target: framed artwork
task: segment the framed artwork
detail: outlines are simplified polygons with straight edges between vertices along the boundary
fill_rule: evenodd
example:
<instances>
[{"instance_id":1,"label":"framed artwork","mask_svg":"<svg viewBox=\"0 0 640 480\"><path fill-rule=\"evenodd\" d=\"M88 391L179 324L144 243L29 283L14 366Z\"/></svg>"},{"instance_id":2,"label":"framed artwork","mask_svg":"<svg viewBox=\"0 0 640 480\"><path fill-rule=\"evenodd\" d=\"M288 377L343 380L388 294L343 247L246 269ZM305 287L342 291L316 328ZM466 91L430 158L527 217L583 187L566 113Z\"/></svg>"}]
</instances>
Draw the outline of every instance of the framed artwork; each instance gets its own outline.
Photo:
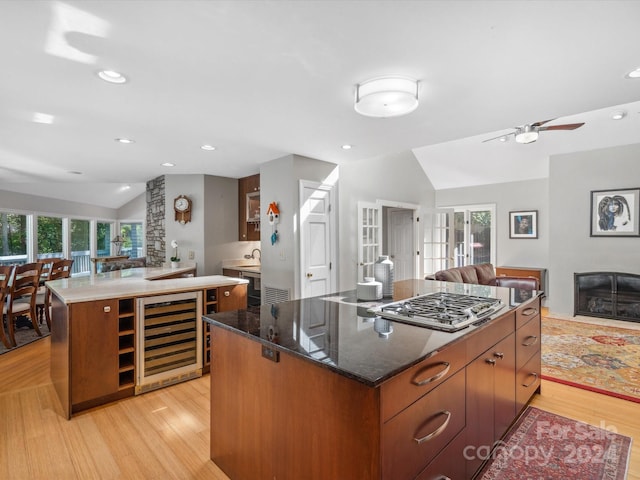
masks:
<instances>
[{"instance_id":1,"label":"framed artwork","mask_svg":"<svg viewBox=\"0 0 640 480\"><path fill-rule=\"evenodd\" d=\"M516 239L534 239L538 238L537 225L538 221L537 216L537 210L529 210L527 211L513 211L509 213L510 218L509 225L509 237Z\"/></svg>"},{"instance_id":2,"label":"framed artwork","mask_svg":"<svg viewBox=\"0 0 640 480\"><path fill-rule=\"evenodd\" d=\"M603 237L608 236L613 236L617 237L640 236L640 188L632 188L628 189L608 190L591 191L591 204L590 215L591 229L590 234L592 237L599 236Z\"/></svg>"},{"instance_id":3,"label":"framed artwork","mask_svg":"<svg viewBox=\"0 0 640 480\"><path fill-rule=\"evenodd\" d=\"M533 292L534 291L530 290L519 288L510 288L510 306L516 306L532 298Z\"/></svg>"}]
</instances>

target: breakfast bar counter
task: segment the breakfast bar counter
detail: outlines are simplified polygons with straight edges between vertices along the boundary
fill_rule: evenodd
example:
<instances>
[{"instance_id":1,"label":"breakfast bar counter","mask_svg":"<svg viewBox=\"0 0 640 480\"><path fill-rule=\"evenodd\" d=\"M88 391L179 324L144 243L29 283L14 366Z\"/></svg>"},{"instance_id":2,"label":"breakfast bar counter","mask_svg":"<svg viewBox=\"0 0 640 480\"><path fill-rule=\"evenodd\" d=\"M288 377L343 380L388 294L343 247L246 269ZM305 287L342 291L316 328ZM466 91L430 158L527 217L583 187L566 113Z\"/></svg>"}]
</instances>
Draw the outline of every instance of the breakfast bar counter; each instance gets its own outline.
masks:
<instances>
[{"instance_id":1,"label":"breakfast bar counter","mask_svg":"<svg viewBox=\"0 0 640 480\"><path fill-rule=\"evenodd\" d=\"M51 366L51 377L65 417L70 418L73 413L122 398L199 376L208 371L210 358L209 327L203 328L202 315L247 307L247 280L219 275L195 277L191 276L195 267L186 265L181 268L135 268L49 281L46 285L52 291Z\"/></svg>"},{"instance_id":2,"label":"breakfast bar counter","mask_svg":"<svg viewBox=\"0 0 640 480\"><path fill-rule=\"evenodd\" d=\"M210 315L203 319L212 325L211 402L211 459L231 478L274 479L393 479L470 478L481 467L482 459L462 456L465 445L490 446L502 436L540 386L540 295L535 291L525 303L515 303L513 291L507 288L418 280L395 283L395 300L441 292L500 299L504 305L498 312L455 333L420 327L380 317L378 308L392 300L377 302L358 302L353 291Z\"/></svg>"}]
</instances>

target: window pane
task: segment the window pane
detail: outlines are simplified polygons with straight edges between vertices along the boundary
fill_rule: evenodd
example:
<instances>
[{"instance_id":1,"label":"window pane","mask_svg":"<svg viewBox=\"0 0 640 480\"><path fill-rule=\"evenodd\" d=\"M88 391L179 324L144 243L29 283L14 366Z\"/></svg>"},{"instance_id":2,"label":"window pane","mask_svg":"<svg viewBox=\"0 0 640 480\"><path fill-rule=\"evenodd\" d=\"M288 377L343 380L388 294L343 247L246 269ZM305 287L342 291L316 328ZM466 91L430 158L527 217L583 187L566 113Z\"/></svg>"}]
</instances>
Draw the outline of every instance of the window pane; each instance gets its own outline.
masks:
<instances>
[{"instance_id":1,"label":"window pane","mask_svg":"<svg viewBox=\"0 0 640 480\"><path fill-rule=\"evenodd\" d=\"M79 273L86 273L90 272L90 222L87 220L79 220L71 219L70 223L71 235L71 257L74 261L72 269L72 274Z\"/></svg>"},{"instance_id":2,"label":"window pane","mask_svg":"<svg viewBox=\"0 0 640 480\"><path fill-rule=\"evenodd\" d=\"M97 222L97 242L96 253L98 257L110 256L111 243L112 237L112 223Z\"/></svg>"},{"instance_id":3,"label":"window pane","mask_svg":"<svg viewBox=\"0 0 640 480\"><path fill-rule=\"evenodd\" d=\"M475 264L490 263L491 259L491 211L484 210L482 211L472 211L470 216L471 254L470 264Z\"/></svg>"},{"instance_id":4,"label":"window pane","mask_svg":"<svg viewBox=\"0 0 640 480\"><path fill-rule=\"evenodd\" d=\"M122 254L127 255L131 258L137 258L144 257L143 246L143 242L144 236L143 227L141 222L132 222L130 223L121 223L121 230L120 234L123 238Z\"/></svg>"},{"instance_id":5,"label":"window pane","mask_svg":"<svg viewBox=\"0 0 640 480\"><path fill-rule=\"evenodd\" d=\"M26 263L27 259L27 219L26 215L21 215L5 212L0 212L0 265L9 265Z\"/></svg>"},{"instance_id":6,"label":"window pane","mask_svg":"<svg viewBox=\"0 0 640 480\"><path fill-rule=\"evenodd\" d=\"M37 259L43 258L64 257L62 236L62 218L39 216L37 220L38 224L37 241Z\"/></svg>"}]
</instances>

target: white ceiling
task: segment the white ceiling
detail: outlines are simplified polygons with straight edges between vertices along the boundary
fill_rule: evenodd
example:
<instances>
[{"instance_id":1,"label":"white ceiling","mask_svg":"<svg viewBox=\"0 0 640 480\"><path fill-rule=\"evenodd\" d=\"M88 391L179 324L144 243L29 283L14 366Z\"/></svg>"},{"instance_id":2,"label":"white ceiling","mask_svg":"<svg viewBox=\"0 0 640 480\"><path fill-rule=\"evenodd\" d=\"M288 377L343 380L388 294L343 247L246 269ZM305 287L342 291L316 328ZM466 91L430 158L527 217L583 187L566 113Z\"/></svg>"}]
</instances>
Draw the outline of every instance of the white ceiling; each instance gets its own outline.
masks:
<instances>
[{"instance_id":1,"label":"white ceiling","mask_svg":"<svg viewBox=\"0 0 640 480\"><path fill-rule=\"evenodd\" d=\"M640 142L640 80L625 79L626 73L640 66L639 1L208 1L204 0L40 1L0 0L0 44L3 73L0 77L0 188L116 208L142 192L146 181L163 174L203 174L237 177L257 173L261 163L292 153L341 164L413 150L436 189L546 177L549 154ZM376 120L358 115L353 108L354 85L365 80L386 74L400 74L420 79L420 107L408 116ZM579 130L543 132L534 145L483 141L516 126L556 117L553 123L587 122ZM113 85L99 80L95 73L104 68L120 71L131 79L126 85ZM55 116L52 125L32 122L34 111ZM608 115L622 104L629 115L616 123ZM123 145L113 140L118 137L133 137L135 144ZM198 148L203 142L218 146L210 153ZM171 170L159 165L167 160L176 164ZM340 149L345 142L355 146L350 150ZM120 192L122 185L132 185L131 190Z\"/></svg>"}]
</instances>

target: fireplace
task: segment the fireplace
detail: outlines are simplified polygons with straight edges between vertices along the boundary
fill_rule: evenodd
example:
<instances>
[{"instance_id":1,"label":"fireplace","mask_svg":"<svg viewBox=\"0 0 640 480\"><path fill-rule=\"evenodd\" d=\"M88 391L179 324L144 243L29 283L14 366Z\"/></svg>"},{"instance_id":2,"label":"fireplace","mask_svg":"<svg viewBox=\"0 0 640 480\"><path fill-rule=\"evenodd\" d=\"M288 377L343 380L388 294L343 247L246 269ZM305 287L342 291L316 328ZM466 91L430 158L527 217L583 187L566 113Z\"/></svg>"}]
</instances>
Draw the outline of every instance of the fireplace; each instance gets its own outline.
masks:
<instances>
[{"instance_id":1,"label":"fireplace","mask_svg":"<svg viewBox=\"0 0 640 480\"><path fill-rule=\"evenodd\" d=\"M582 315L630 321L640 322L640 275L615 272L592 272L588 273L574 273L575 282L574 303L574 315Z\"/></svg>"}]
</instances>

